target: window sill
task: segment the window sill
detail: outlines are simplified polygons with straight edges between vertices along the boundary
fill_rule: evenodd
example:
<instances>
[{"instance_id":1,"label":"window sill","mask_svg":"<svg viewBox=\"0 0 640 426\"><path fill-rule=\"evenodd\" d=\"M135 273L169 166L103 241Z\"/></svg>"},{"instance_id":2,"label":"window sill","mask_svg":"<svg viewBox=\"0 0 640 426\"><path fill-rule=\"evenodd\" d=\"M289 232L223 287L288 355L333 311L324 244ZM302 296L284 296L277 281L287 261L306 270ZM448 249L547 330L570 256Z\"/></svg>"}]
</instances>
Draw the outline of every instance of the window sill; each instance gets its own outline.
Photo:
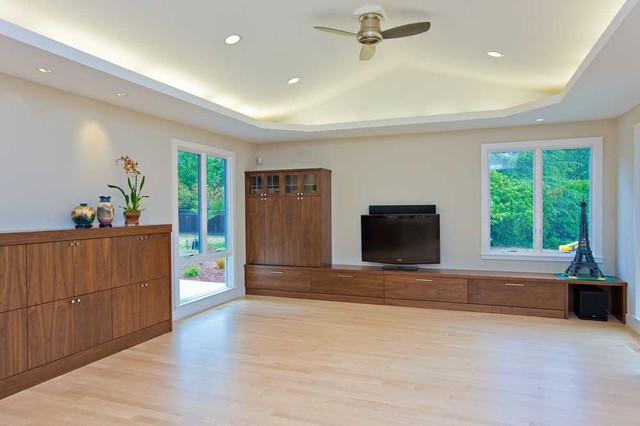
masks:
<instances>
[{"instance_id":1,"label":"window sill","mask_svg":"<svg viewBox=\"0 0 640 426\"><path fill-rule=\"evenodd\" d=\"M561 253L545 253L541 254L537 253L528 253L520 252L513 253L491 252L486 253L481 253L481 260L500 260L523 261L554 262L570 262L574 259L575 253L559 254ZM603 263L603 258L600 256L594 256L595 261L599 264Z\"/></svg>"}]
</instances>

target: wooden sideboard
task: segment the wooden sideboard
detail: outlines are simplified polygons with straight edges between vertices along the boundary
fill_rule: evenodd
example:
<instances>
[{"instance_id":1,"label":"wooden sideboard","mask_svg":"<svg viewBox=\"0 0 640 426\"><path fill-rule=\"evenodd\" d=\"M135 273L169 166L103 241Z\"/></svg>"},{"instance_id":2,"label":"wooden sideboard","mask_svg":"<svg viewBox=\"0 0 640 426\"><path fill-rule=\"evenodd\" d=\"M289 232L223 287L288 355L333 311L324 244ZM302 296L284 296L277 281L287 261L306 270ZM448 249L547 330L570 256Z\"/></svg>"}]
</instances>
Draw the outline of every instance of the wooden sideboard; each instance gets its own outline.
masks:
<instances>
[{"instance_id":1,"label":"wooden sideboard","mask_svg":"<svg viewBox=\"0 0 640 426\"><path fill-rule=\"evenodd\" d=\"M626 323L626 305L627 283L619 280L611 282L579 280L561 280L552 274L434 269L422 269L418 271L384 271L379 267L338 265L320 268L310 268L275 266L245 265L246 294L274 296L426 308L534 316L567 319L573 308L572 285L594 285L604 287L609 294L610 311L621 323Z\"/></svg>"},{"instance_id":2,"label":"wooden sideboard","mask_svg":"<svg viewBox=\"0 0 640 426\"><path fill-rule=\"evenodd\" d=\"M4 397L119 351L170 331L172 327L170 225L6 233L0 235L0 398Z\"/></svg>"}]
</instances>

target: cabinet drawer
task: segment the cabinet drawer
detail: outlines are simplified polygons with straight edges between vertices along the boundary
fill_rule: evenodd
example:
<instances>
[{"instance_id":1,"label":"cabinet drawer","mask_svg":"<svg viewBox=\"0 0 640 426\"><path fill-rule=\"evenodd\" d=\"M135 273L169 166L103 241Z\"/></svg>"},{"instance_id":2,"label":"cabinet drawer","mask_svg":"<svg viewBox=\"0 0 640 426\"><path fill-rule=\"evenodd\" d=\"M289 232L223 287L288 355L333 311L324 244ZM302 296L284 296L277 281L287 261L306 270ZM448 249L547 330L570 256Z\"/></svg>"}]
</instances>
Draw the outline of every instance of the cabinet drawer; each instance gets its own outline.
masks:
<instances>
[{"instance_id":1,"label":"cabinet drawer","mask_svg":"<svg viewBox=\"0 0 640 426\"><path fill-rule=\"evenodd\" d=\"M311 292L316 293L343 295L373 297L384 297L384 280L382 275L374 274L343 272L329 272L313 271L311 274Z\"/></svg>"},{"instance_id":2,"label":"cabinet drawer","mask_svg":"<svg viewBox=\"0 0 640 426\"><path fill-rule=\"evenodd\" d=\"M310 272L303 270L296 270L284 268L258 268L246 267L246 280L245 285L247 288L266 289L288 291L310 292Z\"/></svg>"},{"instance_id":3,"label":"cabinet drawer","mask_svg":"<svg viewBox=\"0 0 640 426\"><path fill-rule=\"evenodd\" d=\"M423 276L408 276L389 276L385 277L385 297L396 299L406 299L447 302L467 303L467 280L459 278L442 278Z\"/></svg>"},{"instance_id":4,"label":"cabinet drawer","mask_svg":"<svg viewBox=\"0 0 640 426\"><path fill-rule=\"evenodd\" d=\"M491 305L519 307L564 310L565 302L565 292L563 284L555 283L531 282L512 280L508 281L502 280L469 280L469 303Z\"/></svg>"}]
</instances>

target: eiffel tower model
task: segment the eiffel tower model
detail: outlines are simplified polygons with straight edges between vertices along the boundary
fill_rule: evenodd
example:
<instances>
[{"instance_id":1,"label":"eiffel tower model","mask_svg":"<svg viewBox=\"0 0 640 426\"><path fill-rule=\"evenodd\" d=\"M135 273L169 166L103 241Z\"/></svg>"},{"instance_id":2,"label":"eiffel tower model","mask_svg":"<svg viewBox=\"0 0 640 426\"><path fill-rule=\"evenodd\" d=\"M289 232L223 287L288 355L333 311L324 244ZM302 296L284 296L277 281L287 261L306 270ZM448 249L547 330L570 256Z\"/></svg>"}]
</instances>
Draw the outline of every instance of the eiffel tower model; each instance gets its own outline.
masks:
<instances>
[{"instance_id":1,"label":"eiffel tower model","mask_svg":"<svg viewBox=\"0 0 640 426\"><path fill-rule=\"evenodd\" d=\"M577 278L578 272L584 268L588 268L591 277L598 279L606 279L594 259L589 240L587 222L587 214L586 212L587 204L584 200L581 204L581 218L579 240L577 250L574 258L569 267L566 269L565 273L568 277Z\"/></svg>"}]
</instances>

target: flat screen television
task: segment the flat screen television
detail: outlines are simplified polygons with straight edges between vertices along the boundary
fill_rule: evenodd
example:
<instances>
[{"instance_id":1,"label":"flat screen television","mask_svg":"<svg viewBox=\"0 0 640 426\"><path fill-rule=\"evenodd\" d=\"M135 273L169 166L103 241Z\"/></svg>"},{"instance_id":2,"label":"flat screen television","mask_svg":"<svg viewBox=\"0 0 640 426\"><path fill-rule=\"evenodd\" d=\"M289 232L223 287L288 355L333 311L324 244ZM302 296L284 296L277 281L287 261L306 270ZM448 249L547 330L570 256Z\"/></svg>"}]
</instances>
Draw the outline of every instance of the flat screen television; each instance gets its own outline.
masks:
<instances>
[{"instance_id":1,"label":"flat screen television","mask_svg":"<svg viewBox=\"0 0 640 426\"><path fill-rule=\"evenodd\" d=\"M387 214L383 215L361 215L362 260L372 262L396 265L434 264L440 263L440 219L438 214Z\"/></svg>"}]
</instances>

